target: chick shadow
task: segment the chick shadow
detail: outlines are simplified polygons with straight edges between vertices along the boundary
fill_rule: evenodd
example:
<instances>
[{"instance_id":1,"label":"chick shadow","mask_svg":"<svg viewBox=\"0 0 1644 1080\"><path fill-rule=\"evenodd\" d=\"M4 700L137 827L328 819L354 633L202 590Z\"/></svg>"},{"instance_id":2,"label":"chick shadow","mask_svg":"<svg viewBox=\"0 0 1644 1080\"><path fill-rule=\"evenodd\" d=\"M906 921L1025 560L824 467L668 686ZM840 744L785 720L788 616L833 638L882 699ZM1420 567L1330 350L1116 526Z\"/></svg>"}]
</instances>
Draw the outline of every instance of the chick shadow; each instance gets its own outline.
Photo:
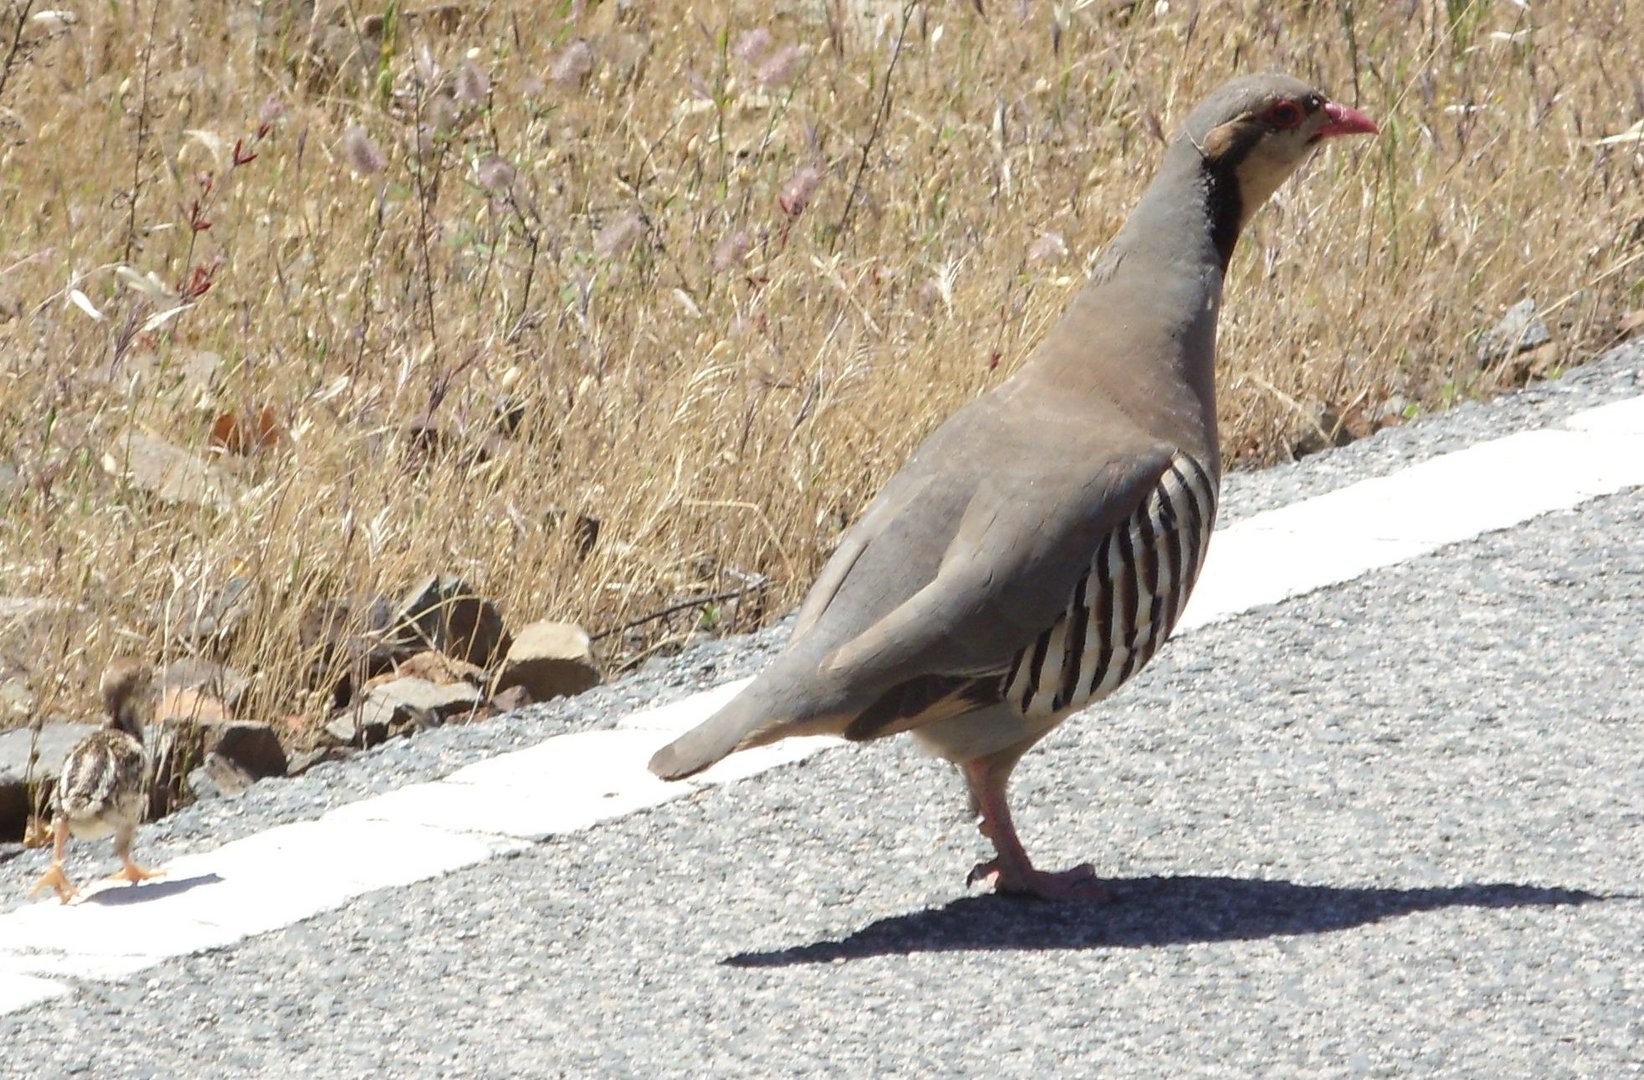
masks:
<instances>
[{"instance_id":1,"label":"chick shadow","mask_svg":"<svg viewBox=\"0 0 1644 1080\"><path fill-rule=\"evenodd\" d=\"M172 879L168 878L154 879L130 885L109 884L95 892L88 892L82 896L80 903L111 907L121 907L151 902L178 895L203 886L220 883L223 879L214 871L190 877Z\"/></svg>"},{"instance_id":2,"label":"chick shadow","mask_svg":"<svg viewBox=\"0 0 1644 1080\"><path fill-rule=\"evenodd\" d=\"M750 968L816 964L920 953L999 950L1130 949L1329 933L1415 913L1456 907L1499 908L1570 906L1617 898L1571 889L1502 883L1411 889L1304 885L1288 881L1223 877L1183 876L1109 880L1110 897L1106 902L1058 904L996 895L964 897L938 908L880 919L836 941L822 941L776 950L738 954L721 961L728 966Z\"/></svg>"}]
</instances>

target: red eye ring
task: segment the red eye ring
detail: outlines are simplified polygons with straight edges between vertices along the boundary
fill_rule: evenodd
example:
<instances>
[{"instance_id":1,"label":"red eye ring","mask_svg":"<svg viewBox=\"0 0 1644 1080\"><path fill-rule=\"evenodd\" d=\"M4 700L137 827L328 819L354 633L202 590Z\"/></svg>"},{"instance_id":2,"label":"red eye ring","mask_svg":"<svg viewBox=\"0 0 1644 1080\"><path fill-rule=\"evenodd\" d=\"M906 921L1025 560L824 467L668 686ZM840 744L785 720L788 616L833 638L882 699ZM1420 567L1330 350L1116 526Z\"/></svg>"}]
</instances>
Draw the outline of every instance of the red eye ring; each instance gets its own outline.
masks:
<instances>
[{"instance_id":1,"label":"red eye ring","mask_svg":"<svg viewBox=\"0 0 1644 1080\"><path fill-rule=\"evenodd\" d=\"M1288 129L1298 127L1305 118L1306 112L1300 103L1292 100L1282 100L1270 106L1265 115L1266 121L1278 129Z\"/></svg>"}]
</instances>

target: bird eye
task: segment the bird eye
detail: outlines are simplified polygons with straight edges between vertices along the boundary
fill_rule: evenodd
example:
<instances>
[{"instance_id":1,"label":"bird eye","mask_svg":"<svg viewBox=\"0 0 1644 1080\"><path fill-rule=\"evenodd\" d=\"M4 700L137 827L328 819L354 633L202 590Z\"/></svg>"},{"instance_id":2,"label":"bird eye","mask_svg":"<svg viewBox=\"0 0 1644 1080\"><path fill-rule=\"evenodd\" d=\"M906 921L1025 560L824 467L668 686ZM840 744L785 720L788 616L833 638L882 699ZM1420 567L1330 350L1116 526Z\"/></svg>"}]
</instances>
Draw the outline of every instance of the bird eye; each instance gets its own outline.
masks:
<instances>
[{"instance_id":1,"label":"bird eye","mask_svg":"<svg viewBox=\"0 0 1644 1080\"><path fill-rule=\"evenodd\" d=\"M1298 102L1291 100L1282 100L1271 106L1265 115L1265 119L1276 128L1283 129L1293 128L1299 125L1305 117L1305 111Z\"/></svg>"}]
</instances>

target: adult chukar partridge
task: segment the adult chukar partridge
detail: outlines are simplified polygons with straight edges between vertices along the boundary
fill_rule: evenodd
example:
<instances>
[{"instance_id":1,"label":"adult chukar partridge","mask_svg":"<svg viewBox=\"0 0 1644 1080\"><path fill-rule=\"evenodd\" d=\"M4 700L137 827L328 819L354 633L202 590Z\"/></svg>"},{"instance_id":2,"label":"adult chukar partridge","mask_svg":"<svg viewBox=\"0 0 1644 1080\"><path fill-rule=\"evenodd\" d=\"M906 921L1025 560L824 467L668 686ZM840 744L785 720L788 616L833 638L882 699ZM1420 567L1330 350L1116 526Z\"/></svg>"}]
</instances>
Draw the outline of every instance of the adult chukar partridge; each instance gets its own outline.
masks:
<instances>
[{"instance_id":1,"label":"adult chukar partridge","mask_svg":"<svg viewBox=\"0 0 1644 1080\"><path fill-rule=\"evenodd\" d=\"M962 769L981 828L997 855L971 872L1001 891L1057 898L1099 897L1102 889L1088 864L1056 874L1034 869L1015 832L1006 799L1007 778L1022 755L1063 719L1111 693L1148 661L1181 614L1207 548L1216 509L1220 468L1214 384L1216 330L1225 273L1241 230L1260 206L1325 138L1378 131L1372 119L1291 77L1269 74L1232 79L1195 108L1166 152L1162 167L1069 310L1010 379L957 411L924 442L849 531L809 592L788 646L750 685L716 714L653 755L649 768L664 779L686 778L738 750L797 735L832 734L863 741L905 731Z\"/></svg>"}]
</instances>

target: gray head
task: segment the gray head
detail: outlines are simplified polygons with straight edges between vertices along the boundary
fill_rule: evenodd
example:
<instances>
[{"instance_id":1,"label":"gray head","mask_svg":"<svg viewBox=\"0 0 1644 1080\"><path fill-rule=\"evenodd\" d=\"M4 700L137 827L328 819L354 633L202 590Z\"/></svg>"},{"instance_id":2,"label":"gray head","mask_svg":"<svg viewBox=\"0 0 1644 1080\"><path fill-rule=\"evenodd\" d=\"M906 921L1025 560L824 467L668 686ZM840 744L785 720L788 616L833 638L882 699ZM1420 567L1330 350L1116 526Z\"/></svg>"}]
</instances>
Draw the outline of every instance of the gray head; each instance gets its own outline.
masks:
<instances>
[{"instance_id":1,"label":"gray head","mask_svg":"<svg viewBox=\"0 0 1644 1080\"><path fill-rule=\"evenodd\" d=\"M1345 135L1378 133L1377 125L1365 114L1329 100L1324 93L1293 77L1272 73L1239 77L1221 85L1188 116L1177 139L1175 151L1196 154L1210 179L1218 232L1228 233L1216 239L1226 261L1238 232L1261 205L1325 139Z\"/></svg>"}]
</instances>

